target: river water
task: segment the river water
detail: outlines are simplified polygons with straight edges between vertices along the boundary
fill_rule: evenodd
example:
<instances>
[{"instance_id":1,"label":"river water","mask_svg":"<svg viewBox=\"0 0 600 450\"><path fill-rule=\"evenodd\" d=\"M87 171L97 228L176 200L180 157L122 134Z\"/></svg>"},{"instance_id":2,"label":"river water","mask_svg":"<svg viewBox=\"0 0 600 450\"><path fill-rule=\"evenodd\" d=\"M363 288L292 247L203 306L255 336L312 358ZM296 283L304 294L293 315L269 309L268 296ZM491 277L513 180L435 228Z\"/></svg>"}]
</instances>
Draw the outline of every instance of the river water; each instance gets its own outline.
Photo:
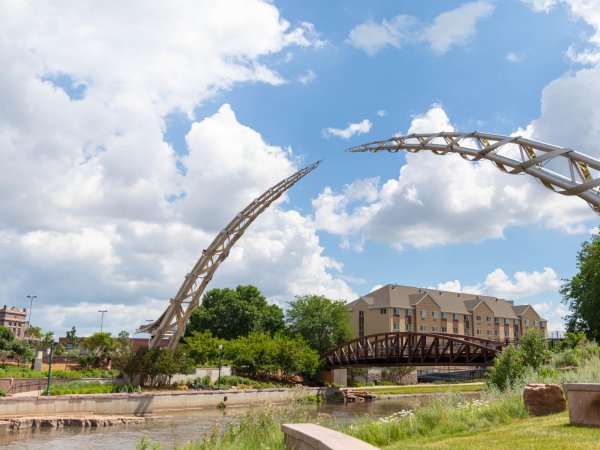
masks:
<instances>
[{"instance_id":1,"label":"river water","mask_svg":"<svg viewBox=\"0 0 600 450\"><path fill-rule=\"evenodd\" d=\"M198 440L217 423L227 423L248 412L251 407L214 409L187 411L156 418L139 425L93 429L85 429L70 427L54 429L29 430L10 433L0 437L0 448L14 450L18 449L39 450L78 450L133 449L143 435L163 445L167 450L188 442ZM343 404L325 403L308 406L310 414L328 414L341 421L352 421L364 415L377 418L390 415L402 409L416 409L433 398L428 396L406 397L368 402ZM478 398L479 394L464 394L460 396L471 399Z\"/></svg>"}]
</instances>

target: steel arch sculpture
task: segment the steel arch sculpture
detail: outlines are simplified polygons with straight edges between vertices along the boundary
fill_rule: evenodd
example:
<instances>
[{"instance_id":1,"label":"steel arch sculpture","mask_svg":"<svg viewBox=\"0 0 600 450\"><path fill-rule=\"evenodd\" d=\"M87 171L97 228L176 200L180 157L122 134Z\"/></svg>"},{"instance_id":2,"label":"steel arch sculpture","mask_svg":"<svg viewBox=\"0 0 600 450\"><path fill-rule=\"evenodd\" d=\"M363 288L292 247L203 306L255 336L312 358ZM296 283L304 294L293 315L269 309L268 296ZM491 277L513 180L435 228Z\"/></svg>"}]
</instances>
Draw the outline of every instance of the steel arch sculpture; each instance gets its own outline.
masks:
<instances>
[{"instance_id":1,"label":"steel arch sculpture","mask_svg":"<svg viewBox=\"0 0 600 450\"><path fill-rule=\"evenodd\" d=\"M506 136L474 132L469 133L453 132L412 134L364 144L348 149L351 152L371 152L386 151L394 153L403 150L414 153L427 150L439 155L454 153L469 161L488 160L495 164L498 169L509 174L528 174L539 180L546 188L563 195L580 197L587 202L596 213L600 215L600 161L589 156L570 149L534 141L517 136ZM554 166L560 164L566 169L559 173Z\"/></svg>"},{"instance_id":2,"label":"steel arch sculpture","mask_svg":"<svg viewBox=\"0 0 600 450\"><path fill-rule=\"evenodd\" d=\"M360 337L348 342L322 355L323 364L325 369L329 369L357 367L374 367L408 365L406 366L439 365L464 366L486 366L492 363L496 355L500 353L505 345L501 342L469 336L441 333L389 332Z\"/></svg>"},{"instance_id":3,"label":"steel arch sculpture","mask_svg":"<svg viewBox=\"0 0 600 450\"><path fill-rule=\"evenodd\" d=\"M149 345L150 349L158 346L164 338L168 338L168 348L176 347L184 333L187 322L191 314L200 305L200 298L219 265L227 258L232 247L243 234L252 222L286 191L298 181L317 167L321 161L317 161L278 183L269 189L240 212L235 217L217 236L202 254L190 273L187 274L178 292L162 315L152 323L140 326L137 331L151 333L152 337Z\"/></svg>"}]
</instances>

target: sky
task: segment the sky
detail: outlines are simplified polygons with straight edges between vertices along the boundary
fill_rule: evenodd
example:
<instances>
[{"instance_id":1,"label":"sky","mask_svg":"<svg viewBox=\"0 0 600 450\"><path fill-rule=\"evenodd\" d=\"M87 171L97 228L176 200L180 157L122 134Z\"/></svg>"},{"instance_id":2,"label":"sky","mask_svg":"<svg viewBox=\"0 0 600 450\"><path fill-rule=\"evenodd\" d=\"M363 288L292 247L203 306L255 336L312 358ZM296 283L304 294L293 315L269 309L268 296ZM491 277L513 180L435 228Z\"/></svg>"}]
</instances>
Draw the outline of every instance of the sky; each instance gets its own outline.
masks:
<instances>
[{"instance_id":1,"label":"sky","mask_svg":"<svg viewBox=\"0 0 600 450\"><path fill-rule=\"evenodd\" d=\"M520 136L567 147L600 159L600 4L596 0L348 1L181 0L116 2L0 0L0 239L0 296L8 306L29 307L28 295L36 295L30 322L61 336L74 325L82 336L100 330L100 310L105 310L104 331L131 331L161 314L208 243L240 210L272 185L313 161L324 160L320 167L296 184L251 225L209 285L209 289L255 284L270 301L284 307L297 295L316 294L350 301L388 283L485 294L531 304L549 321L549 330L561 330L566 309L559 292L562 280L576 274L576 252L598 225L598 218L583 200L553 194L531 177L504 175L487 162L469 163L455 155L345 153L350 146L412 132L477 131Z\"/></svg>"}]
</instances>

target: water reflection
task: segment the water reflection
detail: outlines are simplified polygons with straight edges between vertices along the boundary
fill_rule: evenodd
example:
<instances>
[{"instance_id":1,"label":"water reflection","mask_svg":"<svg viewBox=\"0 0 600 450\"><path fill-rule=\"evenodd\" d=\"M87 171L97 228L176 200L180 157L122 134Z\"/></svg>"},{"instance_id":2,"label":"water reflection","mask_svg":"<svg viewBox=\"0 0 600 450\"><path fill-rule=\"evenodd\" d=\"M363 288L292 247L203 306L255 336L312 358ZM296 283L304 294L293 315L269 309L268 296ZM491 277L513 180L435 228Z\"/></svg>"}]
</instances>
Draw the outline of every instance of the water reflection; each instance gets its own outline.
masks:
<instances>
[{"instance_id":1,"label":"water reflection","mask_svg":"<svg viewBox=\"0 0 600 450\"><path fill-rule=\"evenodd\" d=\"M76 450L133 449L143 434L167 448L173 448L193 440L197 440L217 424L226 424L252 409L244 406L244 408L211 409L170 413L168 417L153 419L143 424L121 427L96 429L64 428L56 430L48 429L14 432L0 437L0 448L8 449L49 450L53 449ZM399 399L379 400L372 402L341 404L324 403L308 407L311 414L329 414L337 420L349 422L360 416L383 417L404 409L415 409L431 401L432 397L404 397ZM461 397L471 399L479 398L479 393L461 395Z\"/></svg>"}]
</instances>

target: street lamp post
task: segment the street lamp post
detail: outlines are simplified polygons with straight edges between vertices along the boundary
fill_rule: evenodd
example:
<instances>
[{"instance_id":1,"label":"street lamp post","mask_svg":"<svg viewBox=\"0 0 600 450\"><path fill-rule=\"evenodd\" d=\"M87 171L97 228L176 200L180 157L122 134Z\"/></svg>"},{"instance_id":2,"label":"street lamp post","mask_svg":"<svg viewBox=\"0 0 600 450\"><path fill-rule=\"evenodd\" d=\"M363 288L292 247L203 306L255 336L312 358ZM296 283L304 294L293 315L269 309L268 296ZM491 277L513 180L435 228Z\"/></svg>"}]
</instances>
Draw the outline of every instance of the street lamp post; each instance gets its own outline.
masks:
<instances>
[{"instance_id":1,"label":"street lamp post","mask_svg":"<svg viewBox=\"0 0 600 450\"><path fill-rule=\"evenodd\" d=\"M50 396L51 378L52 362L53 352L54 342L54 338L52 335L52 339L50 342L50 348L47 350L49 355L48 381L47 384L46 396Z\"/></svg>"},{"instance_id":2,"label":"street lamp post","mask_svg":"<svg viewBox=\"0 0 600 450\"><path fill-rule=\"evenodd\" d=\"M150 348L151 341L152 335L153 334L149 333L148 342L148 348ZM155 320L150 319L146 319L146 320L147 323L151 323Z\"/></svg>"},{"instance_id":3,"label":"street lamp post","mask_svg":"<svg viewBox=\"0 0 600 450\"><path fill-rule=\"evenodd\" d=\"M38 298L37 295L27 295L26 297L30 299L30 306L29 313L28 326L32 325L31 324L30 319L31 321L32 308L33 300Z\"/></svg>"},{"instance_id":4,"label":"street lamp post","mask_svg":"<svg viewBox=\"0 0 600 450\"><path fill-rule=\"evenodd\" d=\"M101 313L101 325L100 332L104 331L103 330L103 321L104 313L109 312L106 310L99 310L97 311Z\"/></svg>"},{"instance_id":5,"label":"street lamp post","mask_svg":"<svg viewBox=\"0 0 600 450\"><path fill-rule=\"evenodd\" d=\"M218 390L220 390L221 380L222 359L222 354L223 344L219 344L219 363L218 382Z\"/></svg>"}]
</instances>

